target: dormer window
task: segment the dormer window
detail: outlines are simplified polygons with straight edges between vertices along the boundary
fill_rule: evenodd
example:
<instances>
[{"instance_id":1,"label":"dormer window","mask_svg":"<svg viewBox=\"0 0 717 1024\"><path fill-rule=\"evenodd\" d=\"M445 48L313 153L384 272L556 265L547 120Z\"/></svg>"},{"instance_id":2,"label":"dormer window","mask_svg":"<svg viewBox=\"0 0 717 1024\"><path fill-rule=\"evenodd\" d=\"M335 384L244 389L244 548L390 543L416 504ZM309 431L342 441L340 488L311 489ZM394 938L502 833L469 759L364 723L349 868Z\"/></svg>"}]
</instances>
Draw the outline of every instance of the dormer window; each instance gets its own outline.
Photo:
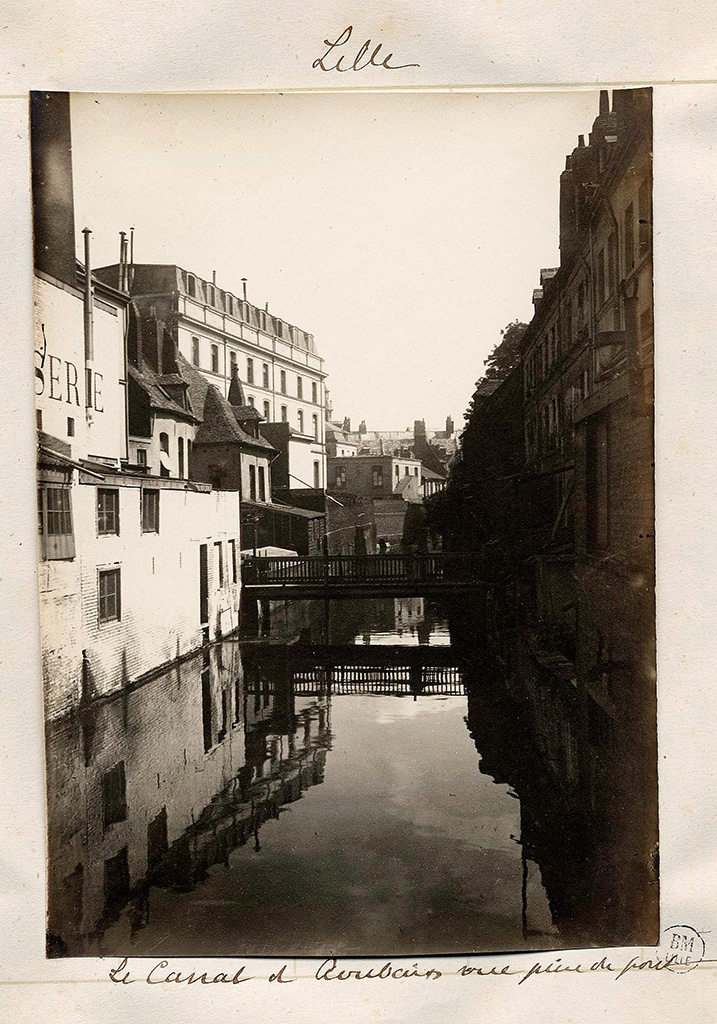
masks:
<instances>
[{"instance_id":1,"label":"dormer window","mask_svg":"<svg viewBox=\"0 0 717 1024\"><path fill-rule=\"evenodd\" d=\"M187 283L188 293L190 297L196 297L196 282L194 276L190 275L189 274Z\"/></svg>"},{"instance_id":2,"label":"dormer window","mask_svg":"<svg viewBox=\"0 0 717 1024\"><path fill-rule=\"evenodd\" d=\"M281 338L283 334L283 326L281 321L277 319L276 324L276 331L277 337Z\"/></svg>"}]
</instances>

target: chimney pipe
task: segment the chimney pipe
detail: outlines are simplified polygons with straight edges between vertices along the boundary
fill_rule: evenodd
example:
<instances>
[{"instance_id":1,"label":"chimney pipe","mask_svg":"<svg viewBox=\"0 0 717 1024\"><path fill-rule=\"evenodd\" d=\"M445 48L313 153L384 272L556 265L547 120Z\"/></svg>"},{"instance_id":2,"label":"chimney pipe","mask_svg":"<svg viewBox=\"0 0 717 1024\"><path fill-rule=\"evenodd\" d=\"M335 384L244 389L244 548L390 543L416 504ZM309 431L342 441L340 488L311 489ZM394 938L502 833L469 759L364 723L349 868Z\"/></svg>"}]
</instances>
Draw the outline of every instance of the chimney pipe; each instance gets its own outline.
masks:
<instances>
[{"instance_id":1,"label":"chimney pipe","mask_svg":"<svg viewBox=\"0 0 717 1024\"><path fill-rule=\"evenodd\" d=\"M130 291L132 287L134 278L134 228L133 225L130 229L130 259L129 257L130 268L128 276L128 291Z\"/></svg>"},{"instance_id":2,"label":"chimney pipe","mask_svg":"<svg viewBox=\"0 0 717 1024\"><path fill-rule=\"evenodd\" d=\"M216 285L216 270L213 270L212 273L212 282L215 287Z\"/></svg>"},{"instance_id":3,"label":"chimney pipe","mask_svg":"<svg viewBox=\"0 0 717 1024\"><path fill-rule=\"evenodd\" d=\"M118 290L123 291L124 273L124 252L125 232L119 231L119 237L120 241L119 246L118 278Z\"/></svg>"},{"instance_id":4,"label":"chimney pipe","mask_svg":"<svg viewBox=\"0 0 717 1024\"><path fill-rule=\"evenodd\" d=\"M93 302L92 273L90 253L90 241L91 229L85 228L82 232L84 236L85 287L84 296L84 325L85 383L86 393L85 402L88 419L91 419L91 409L93 405L93 385L92 362L94 354L93 327Z\"/></svg>"},{"instance_id":5,"label":"chimney pipe","mask_svg":"<svg viewBox=\"0 0 717 1024\"><path fill-rule=\"evenodd\" d=\"M268 300L265 304L265 312L269 313L269 305Z\"/></svg>"},{"instance_id":6,"label":"chimney pipe","mask_svg":"<svg viewBox=\"0 0 717 1024\"><path fill-rule=\"evenodd\" d=\"M247 280L246 278L242 278L241 280L243 288L243 298L245 302L247 299Z\"/></svg>"}]
</instances>

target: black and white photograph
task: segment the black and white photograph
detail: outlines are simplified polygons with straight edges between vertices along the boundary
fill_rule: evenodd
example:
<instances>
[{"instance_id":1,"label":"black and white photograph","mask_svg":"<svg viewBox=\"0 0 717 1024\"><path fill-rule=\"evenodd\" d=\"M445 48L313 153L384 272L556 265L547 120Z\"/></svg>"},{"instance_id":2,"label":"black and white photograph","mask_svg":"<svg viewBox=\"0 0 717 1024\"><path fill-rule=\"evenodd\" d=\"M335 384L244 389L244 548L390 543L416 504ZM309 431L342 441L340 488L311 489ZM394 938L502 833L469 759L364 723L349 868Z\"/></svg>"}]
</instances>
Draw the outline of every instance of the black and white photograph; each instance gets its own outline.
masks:
<instances>
[{"instance_id":1,"label":"black and white photograph","mask_svg":"<svg viewBox=\"0 0 717 1024\"><path fill-rule=\"evenodd\" d=\"M38 562L47 810L47 957L313 957L393 957L392 969L411 975L419 956L656 945L659 939L653 352L652 90L648 86L512 91L167 94L32 92L29 102L32 169Z\"/></svg>"}]
</instances>

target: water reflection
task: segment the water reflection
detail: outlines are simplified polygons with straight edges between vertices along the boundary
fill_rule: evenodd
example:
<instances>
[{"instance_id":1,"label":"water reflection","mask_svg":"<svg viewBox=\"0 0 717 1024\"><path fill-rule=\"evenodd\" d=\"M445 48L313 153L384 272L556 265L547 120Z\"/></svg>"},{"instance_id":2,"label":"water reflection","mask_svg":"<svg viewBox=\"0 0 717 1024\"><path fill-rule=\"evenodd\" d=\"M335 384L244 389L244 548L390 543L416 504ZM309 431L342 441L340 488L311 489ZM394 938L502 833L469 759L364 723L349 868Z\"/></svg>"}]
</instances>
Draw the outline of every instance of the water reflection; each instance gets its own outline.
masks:
<instances>
[{"instance_id":1,"label":"water reflection","mask_svg":"<svg viewBox=\"0 0 717 1024\"><path fill-rule=\"evenodd\" d=\"M589 849L579 816L541 772L541 756L525 723L507 703L495 672L451 649L447 616L432 602L414 599L376 602L303 602L264 609L262 636L215 645L131 692L90 704L49 729L49 954L277 955L388 954L553 947L572 940L595 944L606 935L608 912L597 909L586 893L604 867L602 852Z\"/></svg>"}]
</instances>

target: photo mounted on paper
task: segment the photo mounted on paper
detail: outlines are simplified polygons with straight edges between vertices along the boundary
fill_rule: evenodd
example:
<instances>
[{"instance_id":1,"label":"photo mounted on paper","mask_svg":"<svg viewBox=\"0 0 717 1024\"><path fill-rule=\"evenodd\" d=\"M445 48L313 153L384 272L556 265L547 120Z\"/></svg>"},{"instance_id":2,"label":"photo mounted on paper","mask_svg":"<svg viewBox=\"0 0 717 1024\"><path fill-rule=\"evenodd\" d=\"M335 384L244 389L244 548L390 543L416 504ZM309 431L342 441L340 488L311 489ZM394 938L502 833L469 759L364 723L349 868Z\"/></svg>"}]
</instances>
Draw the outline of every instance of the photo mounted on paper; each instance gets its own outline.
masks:
<instances>
[{"instance_id":1,"label":"photo mounted on paper","mask_svg":"<svg viewBox=\"0 0 717 1024\"><path fill-rule=\"evenodd\" d=\"M48 815L48 955L390 956L656 944L658 936L654 564L651 90L493 94L93 95L31 94L38 472L38 542Z\"/></svg>"}]
</instances>

